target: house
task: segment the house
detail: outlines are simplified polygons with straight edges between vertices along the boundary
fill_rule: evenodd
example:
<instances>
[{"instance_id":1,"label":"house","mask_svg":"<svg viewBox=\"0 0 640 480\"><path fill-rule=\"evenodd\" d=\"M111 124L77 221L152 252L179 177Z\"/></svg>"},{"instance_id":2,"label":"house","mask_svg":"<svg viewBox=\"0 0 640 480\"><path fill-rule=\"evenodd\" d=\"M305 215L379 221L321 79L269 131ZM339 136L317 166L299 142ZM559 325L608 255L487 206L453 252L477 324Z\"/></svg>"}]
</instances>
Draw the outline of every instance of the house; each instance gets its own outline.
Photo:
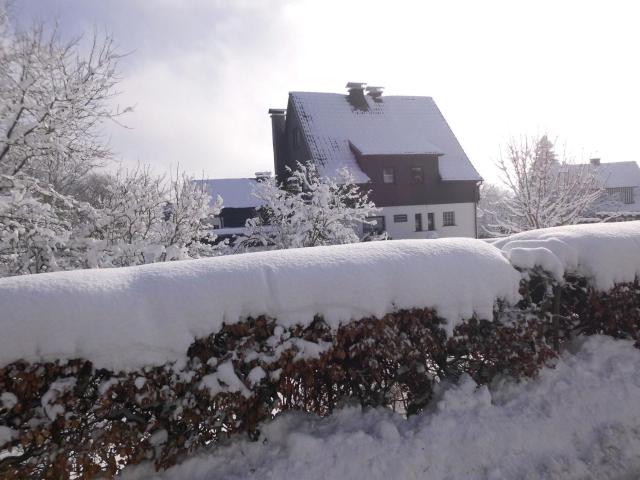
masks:
<instances>
[{"instance_id":1,"label":"house","mask_svg":"<svg viewBox=\"0 0 640 480\"><path fill-rule=\"evenodd\" d=\"M600 185L606 190L607 195L596 202L591 209L593 215L597 218L611 218L615 220L640 220L640 168L636 162L629 161L602 163L600 158L592 158L589 164L581 164L571 165L570 168L590 168L594 170Z\"/></svg>"},{"instance_id":2,"label":"house","mask_svg":"<svg viewBox=\"0 0 640 480\"><path fill-rule=\"evenodd\" d=\"M214 203L219 195L223 201L220 213L214 217L212 227L219 240L230 239L245 232L245 221L257 215L256 210L263 205L262 201L252 195L256 182L271 176L271 172L256 172L255 177L245 178L232 178L195 180L197 184L204 185Z\"/></svg>"},{"instance_id":3,"label":"house","mask_svg":"<svg viewBox=\"0 0 640 480\"><path fill-rule=\"evenodd\" d=\"M322 176L335 176L339 168L347 167L380 209L379 215L371 219L376 224L365 227L365 233L386 231L392 238L477 237L476 210L481 177L473 166L432 98L412 96L382 96L382 87L368 87L363 83L348 83L347 94L307 92L290 92L286 109L270 109L272 129L275 174L280 182L287 177L287 167L295 169L297 162L313 161Z\"/></svg>"},{"instance_id":4,"label":"house","mask_svg":"<svg viewBox=\"0 0 640 480\"><path fill-rule=\"evenodd\" d=\"M599 159L592 159L591 164L596 170L601 183L610 197L618 201L611 210L623 214L628 214L640 219L640 168L636 162L632 161L601 163Z\"/></svg>"}]
</instances>

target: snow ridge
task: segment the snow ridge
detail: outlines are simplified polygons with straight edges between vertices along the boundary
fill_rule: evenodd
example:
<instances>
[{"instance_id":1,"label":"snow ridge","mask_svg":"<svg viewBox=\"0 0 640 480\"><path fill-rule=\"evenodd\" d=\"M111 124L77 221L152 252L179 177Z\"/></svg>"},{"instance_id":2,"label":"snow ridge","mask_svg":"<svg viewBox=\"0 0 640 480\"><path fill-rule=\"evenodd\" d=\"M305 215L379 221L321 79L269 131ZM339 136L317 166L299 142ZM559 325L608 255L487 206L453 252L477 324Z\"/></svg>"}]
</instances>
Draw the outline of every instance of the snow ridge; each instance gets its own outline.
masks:
<instances>
[{"instance_id":1,"label":"snow ridge","mask_svg":"<svg viewBox=\"0 0 640 480\"><path fill-rule=\"evenodd\" d=\"M484 241L459 239L390 241L254 253L125 268L63 272L0 279L0 365L20 359L32 361L82 357L92 361L96 368L132 370L149 365L157 365L184 358L188 347L195 339L218 331L224 323L235 323L250 316L269 315L285 328L296 324L307 325L319 314L334 329L344 322L369 316L379 317L399 309L431 307L447 320L446 328L450 333L458 322L475 314L483 318L492 318L495 301L500 298L512 303L519 299L518 288L520 276L498 250Z\"/></svg>"},{"instance_id":2,"label":"snow ridge","mask_svg":"<svg viewBox=\"0 0 640 480\"><path fill-rule=\"evenodd\" d=\"M556 279L560 281L566 272L589 278L594 287L602 291L610 290L616 283L631 282L640 275L640 220L631 222L609 223L555 227L524 232L491 242L494 246L501 249L514 266L521 268L531 268L537 265L553 274Z\"/></svg>"},{"instance_id":3,"label":"snow ridge","mask_svg":"<svg viewBox=\"0 0 640 480\"><path fill-rule=\"evenodd\" d=\"M640 221L549 228L526 232L489 243L472 239L402 240L263 252L116 269L70 271L0 279L0 366L22 358L27 361L79 358L91 360L95 367L127 371L184 359L188 347L195 339L217 332L224 323L233 323L265 314L285 328L298 324L307 325L319 314L333 329L345 322L411 308L433 308L446 320L445 329L449 335L458 323L475 315L491 319L497 298L512 304L518 301L520 274L513 266L526 270L540 265L560 281L567 272L587 277L595 288L607 291L617 283L630 282L640 275Z\"/></svg>"}]
</instances>

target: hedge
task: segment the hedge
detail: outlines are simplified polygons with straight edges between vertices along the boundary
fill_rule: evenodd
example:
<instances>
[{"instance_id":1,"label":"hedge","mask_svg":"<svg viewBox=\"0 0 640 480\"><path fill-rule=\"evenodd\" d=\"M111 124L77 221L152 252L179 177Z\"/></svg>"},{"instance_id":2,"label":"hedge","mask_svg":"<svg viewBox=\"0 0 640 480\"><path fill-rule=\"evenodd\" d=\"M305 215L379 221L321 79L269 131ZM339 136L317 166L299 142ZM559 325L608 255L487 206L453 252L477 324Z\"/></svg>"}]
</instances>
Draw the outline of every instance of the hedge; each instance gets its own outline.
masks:
<instances>
[{"instance_id":1,"label":"hedge","mask_svg":"<svg viewBox=\"0 0 640 480\"><path fill-rule=\"evenodd\" d=\"M541 270L532 270L521 284L522 301L514 306L497 303L493 319L471 318L457 326L452 337L445 336L443 321L432 309L399 310L379 318L361 318L332 331L320 317L306 328L294 327L286 331L271 317L248 318L243 323L224 325L222 330L192 343L183 362L126 373L97 369L83 358L62 362L32 363L18 361L0 369L0 425L11 429L12 439L0 448L0 478L90 478L99 475L115 476L124 466L151 460L158 469L165 469L198 451L241 433L257 440L261 423L286 410L301 410L325 416L346 402L357 402L363 406L384 406L412 416L429 404L435 384L467 374L480 384L490 383L498 376L532 377L575 335L604 334L634 340L640 348L640 282L618 284L610 292L597 292L584 278L570 277L560 286ZM221 382L228 384L225 392L215 387Z\"/></svg>"}]
</instances>

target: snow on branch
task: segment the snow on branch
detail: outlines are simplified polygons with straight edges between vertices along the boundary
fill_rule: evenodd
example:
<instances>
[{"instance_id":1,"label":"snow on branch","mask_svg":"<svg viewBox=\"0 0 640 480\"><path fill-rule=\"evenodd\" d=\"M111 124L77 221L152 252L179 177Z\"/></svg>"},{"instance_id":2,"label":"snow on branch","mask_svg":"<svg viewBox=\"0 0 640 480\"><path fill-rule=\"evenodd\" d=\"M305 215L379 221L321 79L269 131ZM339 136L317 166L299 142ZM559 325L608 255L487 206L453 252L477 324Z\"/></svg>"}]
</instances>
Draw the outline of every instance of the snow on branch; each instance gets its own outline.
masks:
<instances>
[{"instance_id":1,"label":"snow on branch","mask_svg":"<svg viewBox=\"0 0 640 480\"><path fill-rule=\"evenodd\" d=\"M26 30L5 33L0 52L0 173L9 175L28 174L51 184L59 191L65 192L71 183L110 158L111 151L102 138L100 127L105 121L115 120L131 109L112 107L112 101L118 94L118 62L122 56L116 52L113 37L94 34L90 41L87 53L83 53L81 37L64 43L55 30L49 31L43 23Z\"/></svg>"},{"instance_id":2,"label":"snow on branch","mask_svg":"<svg viewBox=\"0 0 640 480\"><path fill-rule=\"evenodd\" d=\"M489 232L502 235L534 229L578 223L590 206L603 195L604 191L595 171L588 165L574 165L566 158L558 159L551 141L545 135L540 137L513 139L508 143L506 157L501 157L497 164L502 174L503 183L509 193L503 196L499 214L491 215L496 222L486 227Z\"/></svg>"},{"instance_id":3,"label":"snow on branch","mask_svg":"<svg viewBox=\"0 0 640 480\"><path fill-rule=\"evenodd\" d=\"M368 195L356 184L352 175L346 168L339 171L336 178L321 177L313 163L304 164L298 163L297 170L289 171L290 176L285 185L279 185L274 178L265 179L257 183L253 195L265 203L259 210L259 216L247 221L247 232L241 242L242 247L261 246L281 249L360 242L358 231L362 224L367 222L366 218L376 213L376 206L368 199Z\"/></svg>"}]
</instances>

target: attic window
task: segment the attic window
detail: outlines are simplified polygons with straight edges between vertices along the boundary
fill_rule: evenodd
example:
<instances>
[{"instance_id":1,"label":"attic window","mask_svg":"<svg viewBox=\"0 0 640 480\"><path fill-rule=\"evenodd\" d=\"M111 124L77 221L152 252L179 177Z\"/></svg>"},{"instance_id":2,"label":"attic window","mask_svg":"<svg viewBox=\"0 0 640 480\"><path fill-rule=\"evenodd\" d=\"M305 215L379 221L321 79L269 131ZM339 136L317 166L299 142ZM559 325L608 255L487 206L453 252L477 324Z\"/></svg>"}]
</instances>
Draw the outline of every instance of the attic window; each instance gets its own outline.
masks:
<instances>
[{"instance_id":1,"label":"attic window","mask_svg":"<svg viewBox=\"0 0 640 480\"><path fill-rule=\"evenodd\" d=\"M412 183L417 184L425 183L424 182L424 176L422 167L412 167L411 170L411 179Z\"/></svg>"},{"instance_id":2,"label":"attic window","mask_svg":"<svg viewBox=\"0 0 640 480\"><path fill-rule=\"evenodd\" d=\"M385 167L387 168L383 168L383 182L387 184L390 184L395 183L395 169L392 167Z\"/></svg>"}]
</instances>

